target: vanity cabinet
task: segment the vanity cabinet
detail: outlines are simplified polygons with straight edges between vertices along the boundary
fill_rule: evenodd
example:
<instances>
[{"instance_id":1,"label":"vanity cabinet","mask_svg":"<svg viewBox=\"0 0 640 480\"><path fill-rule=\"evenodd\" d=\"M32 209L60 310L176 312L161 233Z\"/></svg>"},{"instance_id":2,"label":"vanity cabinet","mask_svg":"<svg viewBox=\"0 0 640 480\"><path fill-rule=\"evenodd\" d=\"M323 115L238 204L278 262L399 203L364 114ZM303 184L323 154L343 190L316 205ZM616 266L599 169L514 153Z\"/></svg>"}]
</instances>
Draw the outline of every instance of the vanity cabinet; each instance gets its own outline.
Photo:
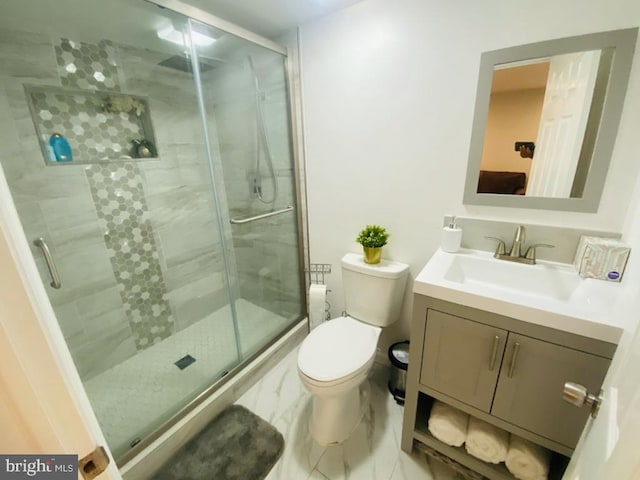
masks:
<instances>
[{"instance_id":1,"label":"vanity cabinet","mask_svg":"<svg viewBox=\"0 0 640 480\"><path fill-rule=\"evenodd\" d=\"M565 382L574 382L584 385L591 392L598 392L616 348L613 344L420 295L415 295L402 441L402 449L410 453L415 444L429 447L490 478L513 479L503 465L488 465L466 454L465 449L446 446L431 436L427 427L430 408L434 399L445 402L474 416L541 445L559 454L563 461L571 455L589 415L588 408L579 409L561 400Z\"/></svg>"}]
</instances>

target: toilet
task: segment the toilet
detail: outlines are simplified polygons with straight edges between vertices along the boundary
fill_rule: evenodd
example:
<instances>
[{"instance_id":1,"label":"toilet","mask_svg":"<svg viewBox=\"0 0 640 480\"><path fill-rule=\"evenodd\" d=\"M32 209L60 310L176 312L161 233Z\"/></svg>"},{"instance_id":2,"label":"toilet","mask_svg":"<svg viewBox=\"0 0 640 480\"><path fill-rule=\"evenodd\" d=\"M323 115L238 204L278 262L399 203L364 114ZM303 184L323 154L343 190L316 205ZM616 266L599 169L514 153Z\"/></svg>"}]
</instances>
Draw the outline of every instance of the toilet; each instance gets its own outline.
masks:
<instances>
[{"instance_id":1,"label":"toilet","mask_svg":"<svg viewBox=\"0 0 640 480\"><path fill-rule=\"evenodd\" d=\"M298 356L298 371L303 384L313 397L312 413L309 423L310 434L320 445L330 445L345 441L359 424L367 405L366 389L361 388L374 361L377 344L382 328L394 323L400 312L409 265L384 259L378 264L365 264L363 255L348 253L341 259L346 309L346 315L324 322L310 332L301 345Z\"/></svg>"}]
</instances>

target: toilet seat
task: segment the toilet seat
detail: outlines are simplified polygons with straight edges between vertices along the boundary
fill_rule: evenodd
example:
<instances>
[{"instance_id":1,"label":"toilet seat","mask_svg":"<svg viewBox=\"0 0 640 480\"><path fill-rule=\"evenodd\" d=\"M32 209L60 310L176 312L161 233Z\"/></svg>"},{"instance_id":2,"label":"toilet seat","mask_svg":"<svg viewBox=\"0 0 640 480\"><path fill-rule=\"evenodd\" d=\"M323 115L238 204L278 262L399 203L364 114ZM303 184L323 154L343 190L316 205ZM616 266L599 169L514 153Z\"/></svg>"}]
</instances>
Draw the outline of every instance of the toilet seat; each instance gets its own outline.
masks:
<instances>
[{"instance_id":1,"label":"toilet seat","mask_svg":"<svg viewBox=\"0 0 640 480\"><path fill-rule=\"evenodd\" d=\"M303 375L313 381L320 382L340 382L352 377L368 365L375 353L381 329L361 322L347 316L333 319L320 325L307 336L302 343L298 356L298 368Z\"/></svg>"}]
</instances>

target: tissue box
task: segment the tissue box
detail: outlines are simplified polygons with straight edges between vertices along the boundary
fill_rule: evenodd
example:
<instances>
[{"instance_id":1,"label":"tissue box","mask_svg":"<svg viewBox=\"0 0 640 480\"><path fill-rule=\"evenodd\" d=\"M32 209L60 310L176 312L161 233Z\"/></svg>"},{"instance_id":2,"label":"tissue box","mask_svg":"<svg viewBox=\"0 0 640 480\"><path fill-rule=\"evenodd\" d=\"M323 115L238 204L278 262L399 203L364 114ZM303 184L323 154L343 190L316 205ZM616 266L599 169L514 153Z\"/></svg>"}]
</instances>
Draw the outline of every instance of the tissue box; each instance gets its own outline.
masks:
<instances>
[{"instance_id":1,"label":"tissue box","mask_svg":"<svg viewBox=\"0 0 640 480\"><path fill-rule=\"evenodd\" d=\"M609 281L620 282L630 253L630 247L618 240L606 238L587 236L582 236L577 249L574 264L580 276L586 278L595 278Z\"/></svg>"}]
</instances>

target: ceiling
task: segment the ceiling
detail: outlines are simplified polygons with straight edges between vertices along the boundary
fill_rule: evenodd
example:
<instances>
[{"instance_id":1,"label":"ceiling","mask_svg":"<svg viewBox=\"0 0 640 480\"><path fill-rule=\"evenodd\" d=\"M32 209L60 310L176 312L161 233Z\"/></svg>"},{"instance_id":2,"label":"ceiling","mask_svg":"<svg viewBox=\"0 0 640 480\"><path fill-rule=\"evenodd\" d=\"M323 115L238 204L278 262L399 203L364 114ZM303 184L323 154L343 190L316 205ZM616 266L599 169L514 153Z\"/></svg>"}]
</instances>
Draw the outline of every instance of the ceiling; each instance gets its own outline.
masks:
<instances>
[{"instance_id":1,"label":"ceiling","mask_svg":"<svg viewBox=\"0 0 640 480\"><path fill-rule=\"evenodd\" d=\"M539 62L508 67L494 70L492 89L492 93L520 90L533 89L542 89L546 88L550 62L548 60Z\"/></svg>"},{"instance_id":2,"label":"ceiling","mask_svg":"<svg viewBox=\"0 0 640 480\"><path fill-rule=\"evenodd\" d=\"M287 30L359 2L360 0L183 0L183 1L268 38L273 38Z\"/></svg>"}]
</instances>

